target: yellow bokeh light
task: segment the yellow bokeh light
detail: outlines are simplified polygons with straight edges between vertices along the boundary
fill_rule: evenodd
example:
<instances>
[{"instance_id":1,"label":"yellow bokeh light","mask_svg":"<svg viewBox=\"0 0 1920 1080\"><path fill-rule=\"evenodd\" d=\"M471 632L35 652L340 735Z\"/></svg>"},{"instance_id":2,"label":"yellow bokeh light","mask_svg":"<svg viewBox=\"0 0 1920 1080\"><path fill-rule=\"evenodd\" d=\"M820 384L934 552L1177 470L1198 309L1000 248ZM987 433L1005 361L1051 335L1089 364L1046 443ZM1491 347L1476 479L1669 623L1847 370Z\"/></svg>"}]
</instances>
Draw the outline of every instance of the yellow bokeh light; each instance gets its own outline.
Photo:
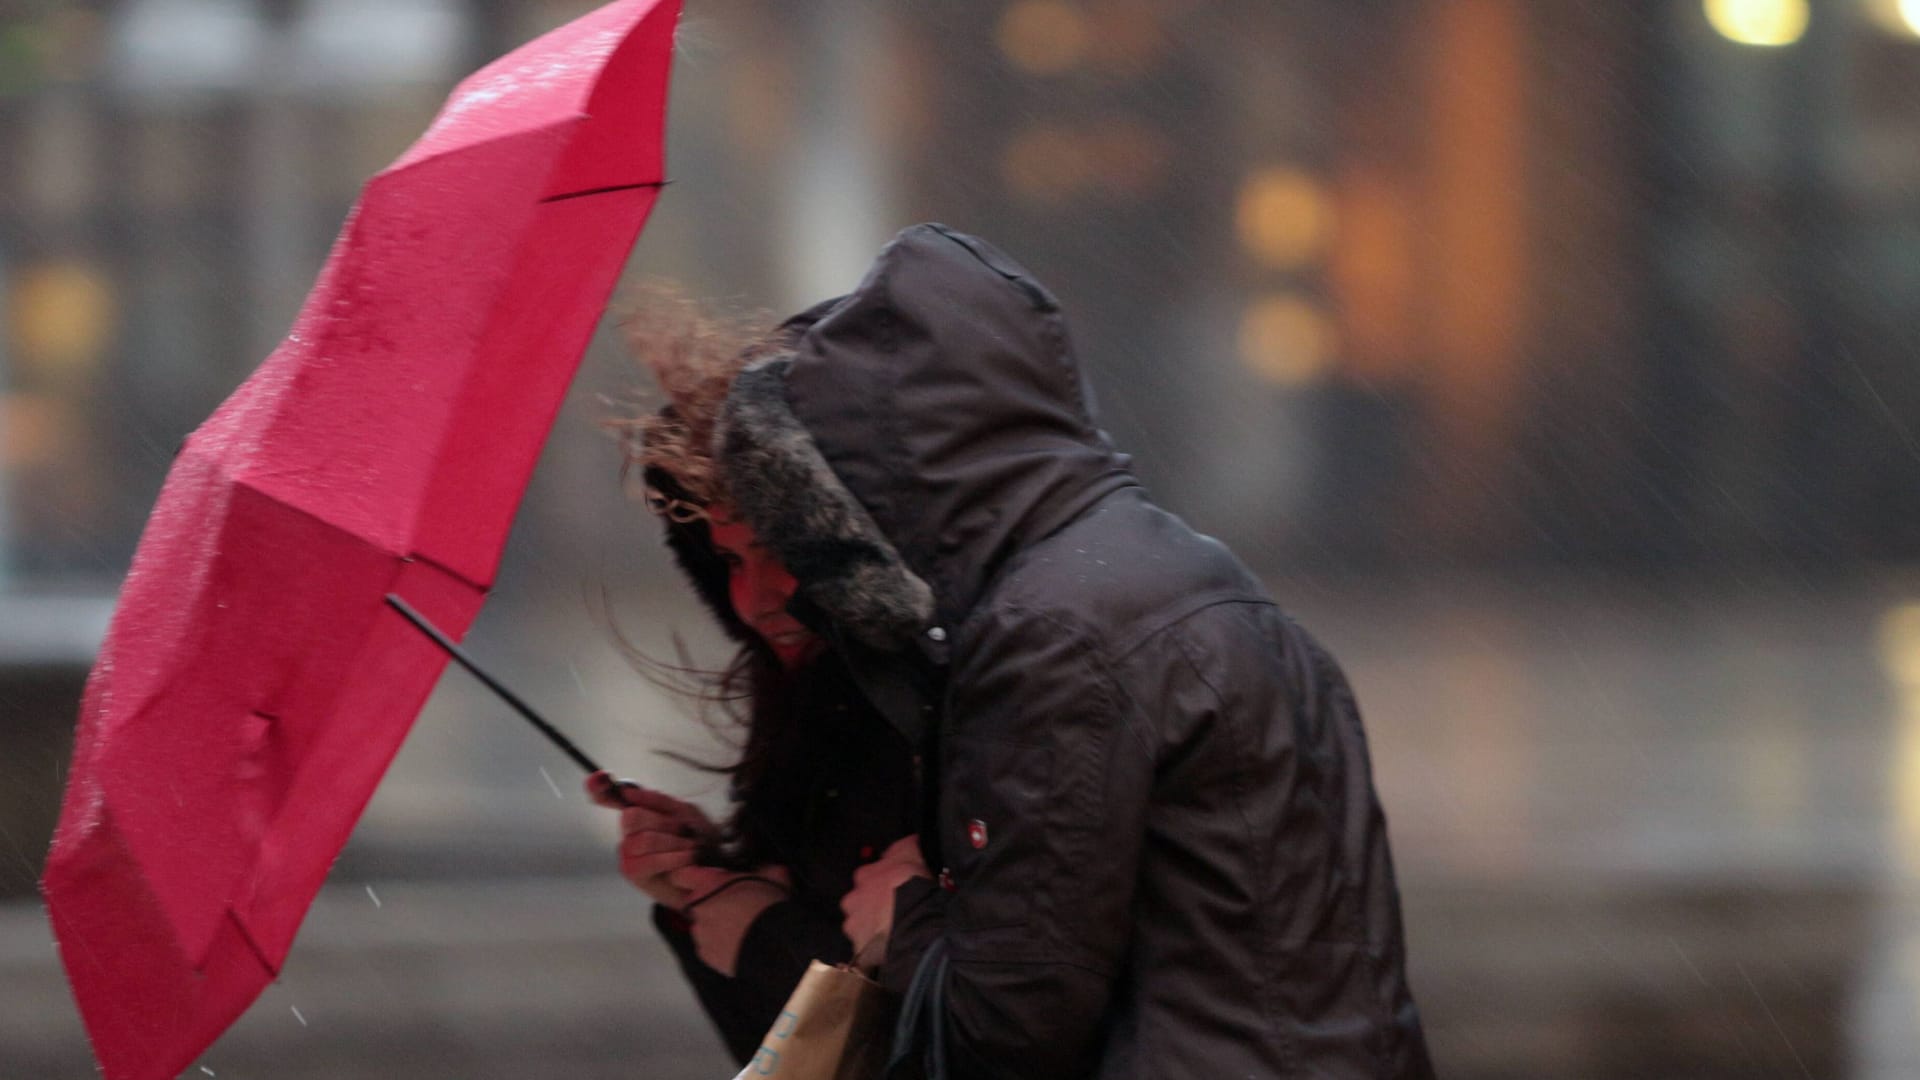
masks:
<instances>
[{"instance_id":1,"label":"yellow bokeh light","mask_svg":"<svg viewBox=\"0 0 1920 1080\"><path fill-rule=\"evenodd\" d=\"M17 273L8 301L8 321L21 366L48 374L92 368L112 333L115 306L109 283L90 266L78 262L60 261L29 267Z\"/></svg>"},{"instance_id":2,"label":"yellow bokeh light","mask_svg":"<svg viewBox=\"0 0 1920 1080\"><path fill-rule=\"evenodd\" d=\"M1264 297L1250 306L1243 315L1239 335L1239 348L1245 366L1264 380L1284 386L1305 385L1321 375L1328 367L1333 349L1335 333L1328 319L1312 304L1299 296L1282 294Z\"/></svg>"},{"instance_id":3,"label":"yellow bokeh light","mask_svg":"<svg viewBox=\"0 0 1920 1080\"><path fill-rule=\"evenodd\" d=\"M1014 65L1032 75L1058 75L1079 65L1086 52L1089 36L1085 16L1073 6L1060 0L1021 0L1003 13L998 26L997 40L1000 49Z\"/></svg>"},{"instance_id":4,"label":"yellow bokeh light","mask_svg":"<svg viewBox=\"0 0 1920 1080\"><path fill-rule=\"evenodd\" d=\"M1864 9L1870 20L1883 31L1902 38L1911 39L1920 38L1920 0L1865 0Z\"/></svg>"},{"instance_id":5,"label":"yellow bokeh light","mask_svg":"<svg viewBox=\"0 0 1920 1080\"><path fill-rule=\"evenodd\" d=\"M1249 177L1242 186L1236 210L1236 230L1242 246L1263 263L1282 269L1296 268L1314 259L1325 247L1333 226L1331 206L1318 180L1301 170L1285 167L1265 168Z\"/></svg>"},{"instance_id":6,"label":"yellow bokeh light","mask_svg":"<svg viewBox=\"0 0 1920 1080\"><path fill-rule=\"evenodd\" d=\"M1756 46L1777 47L1794 44L1804 36L1809 19L1808 0L1704 0L1705 14L1715 29L1725 37L1737 43Z\"/></svg>"},{"instance_id":7,"label":"yellow bokeh light","mask_svg":"<svg viewBox=\"0 0 1920 1080\"><path fill-rule=\"evenodd\" d=\"M1879 637L1880 655L1899 704L1891 756L1892 784L1892 843L1897 863L1911 878L1920 878L1920 602L1910 602L1892 608L1881 620Z\"/></svg>"},{"instance_id":8,"label":"yellow bokeh light","mask_svg":"<svg viewBox=\"0 0 1920 1080\"><path fill-rule=\"evenodd\" d=\"M1880 650L1883 663L1898 685L1911 690L1920 691L1920 601L1895 607L1882 618L1879 637Z\"/></svg>"}]
</instances>

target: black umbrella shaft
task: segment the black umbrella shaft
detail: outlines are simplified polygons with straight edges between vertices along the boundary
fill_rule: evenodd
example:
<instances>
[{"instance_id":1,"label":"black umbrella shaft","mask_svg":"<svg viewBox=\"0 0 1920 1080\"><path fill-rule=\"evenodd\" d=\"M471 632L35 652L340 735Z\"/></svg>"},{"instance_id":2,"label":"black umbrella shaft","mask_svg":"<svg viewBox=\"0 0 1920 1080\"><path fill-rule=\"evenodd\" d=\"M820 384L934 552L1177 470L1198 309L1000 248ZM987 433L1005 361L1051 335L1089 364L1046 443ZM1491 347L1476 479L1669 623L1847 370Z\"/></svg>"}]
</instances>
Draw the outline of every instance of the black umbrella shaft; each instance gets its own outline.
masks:
<instances>
[{"instance_id":1,"label":"black umbrella shaft","mask_svg":"<svg viewBox=\"0 0 1920 1080\"><path fill-rule=\"evenodd\" d=\"M589 757L521 698L485 670L460 647L422 615L395 594L388 593L385 598L387 603L443 649L455 660L533 725L584 770L590 773L601 771L600 766Z\"/></svg>"}]
</instances>

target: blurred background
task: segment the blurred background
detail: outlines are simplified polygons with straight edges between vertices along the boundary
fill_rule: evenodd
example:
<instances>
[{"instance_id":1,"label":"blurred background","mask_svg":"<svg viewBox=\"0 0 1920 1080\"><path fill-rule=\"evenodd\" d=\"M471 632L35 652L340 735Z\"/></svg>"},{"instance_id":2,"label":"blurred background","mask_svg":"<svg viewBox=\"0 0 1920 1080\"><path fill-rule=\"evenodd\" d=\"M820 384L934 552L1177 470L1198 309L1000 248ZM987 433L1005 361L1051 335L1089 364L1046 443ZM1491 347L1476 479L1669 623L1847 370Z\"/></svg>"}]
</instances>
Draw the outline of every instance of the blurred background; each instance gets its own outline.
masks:
<instances>
[{"instance_id":1,"label":"blurred background","mask_svg":"<svg viewBox=\"0 0 1920 1080\"><path fill-rule=\"evenodd\" d=\"M1442 1075L1457 1077L1920 1077L1920 4L1910 0L1211 0L689 1L676 55L667 190L634 254L629 277L665 276L731 309L785 311L846 289L896 228L935 219L1002 244L1061 296L1114 435L1162 502L1235 547L1344 661L1360 692L1401 871L1415 988ZM0 1002L0 1077L90 1077L92 1064L33 889L55 816L82 682L175 447L284 335L361 183L405 149L466 71L593 6L552 0L5 0L0 3ZM577 774L458 672L446 677L344 854L277 984L199 1066L219 1077L723 1077L733 1073L613 865L613 824L579 798ZM729 746L625 666L614 627L658 654L724 655L660 552L652 521L620 496L616 447L596 428L639 383L610 318L593 344L525 502L494 597L468 640L477 652L617 769L718 808L721 786L661 750L725 759Z\"/></svg>"}]
</instances>

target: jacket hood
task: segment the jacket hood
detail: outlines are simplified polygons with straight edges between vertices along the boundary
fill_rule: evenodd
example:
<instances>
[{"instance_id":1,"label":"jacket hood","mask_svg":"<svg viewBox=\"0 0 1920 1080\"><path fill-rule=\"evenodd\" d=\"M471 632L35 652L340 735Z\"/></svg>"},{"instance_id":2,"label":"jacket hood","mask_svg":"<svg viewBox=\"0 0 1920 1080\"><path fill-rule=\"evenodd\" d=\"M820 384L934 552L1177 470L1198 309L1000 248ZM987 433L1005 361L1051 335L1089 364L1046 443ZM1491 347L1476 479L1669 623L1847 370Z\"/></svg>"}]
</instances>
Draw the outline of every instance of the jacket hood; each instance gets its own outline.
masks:
<instances>
[{"instance_id":1,"label":"jacket hood","mask_svg":"<svg viewBox=\"0 0 1920 1080\"><path fill-rule=\"evenodd\" d=\"M749 368L734 381L716 433L716 450L738 510L800 582L800 599L868 646L895 651L929 627L961 619L1006 558L1071 521L1108 493L1135 484L1127 463L1096 425L1091 395L1074 357L1058 302L1028 272L995 247L939 225L919 225L901 232L881 253L853 293L807 310L787 325L799 333L793 350Z\"/></svg>"}]
</instances>

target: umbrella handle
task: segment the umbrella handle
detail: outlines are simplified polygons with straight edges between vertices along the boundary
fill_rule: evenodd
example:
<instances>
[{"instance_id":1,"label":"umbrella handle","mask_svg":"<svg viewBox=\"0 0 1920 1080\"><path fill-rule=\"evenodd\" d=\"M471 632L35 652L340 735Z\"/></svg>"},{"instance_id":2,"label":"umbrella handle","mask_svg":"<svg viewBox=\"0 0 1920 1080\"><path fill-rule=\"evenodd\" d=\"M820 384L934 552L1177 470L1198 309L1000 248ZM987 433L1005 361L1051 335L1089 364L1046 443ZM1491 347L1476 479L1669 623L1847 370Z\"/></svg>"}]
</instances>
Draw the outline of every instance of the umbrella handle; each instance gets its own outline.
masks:
<instances>
[{"instance_id":1,"label":"umbrella handle","mask_svg":"<svg viewBox=\"0 0 1920 1080\"><path fill-rule=\"evenodd\" d=\"M601 767L522 699L483 668L445 634L397 595L389 592L385 597L386 602L528 721L585 771L589 773L601 771Z\"/></svg>"}]
</instances>

